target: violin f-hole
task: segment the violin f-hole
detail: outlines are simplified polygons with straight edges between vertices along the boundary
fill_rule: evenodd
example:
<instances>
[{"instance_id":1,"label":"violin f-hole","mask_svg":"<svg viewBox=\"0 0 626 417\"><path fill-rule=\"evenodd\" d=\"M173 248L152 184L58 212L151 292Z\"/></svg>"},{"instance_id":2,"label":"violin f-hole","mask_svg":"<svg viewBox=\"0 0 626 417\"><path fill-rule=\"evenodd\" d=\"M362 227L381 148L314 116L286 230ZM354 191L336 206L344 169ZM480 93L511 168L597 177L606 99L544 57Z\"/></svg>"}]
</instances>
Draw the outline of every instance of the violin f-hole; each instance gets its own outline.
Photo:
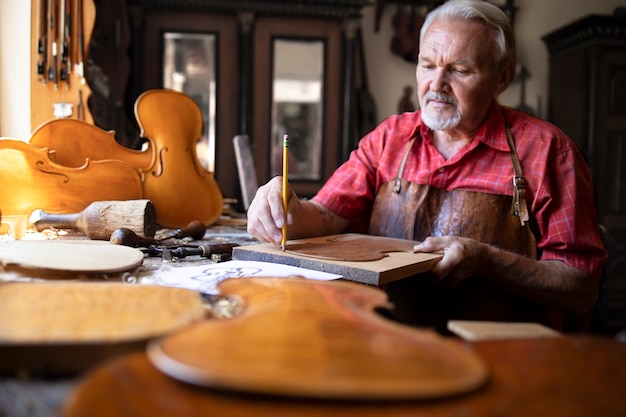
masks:
<instances>
[{"instance_id":1,"label":"violin f-hole","mask_svg":"<svg viewBox=\"0 0 626 417\"><path fill-rule=\"evenodd\" d=\"M164 170L163 153L168 151L168 147L164 147L160 149L159 154L158 172L154 171L152 171L153 176L156 177L160 177L163 173Z\"/></svg>"}]
</instances>

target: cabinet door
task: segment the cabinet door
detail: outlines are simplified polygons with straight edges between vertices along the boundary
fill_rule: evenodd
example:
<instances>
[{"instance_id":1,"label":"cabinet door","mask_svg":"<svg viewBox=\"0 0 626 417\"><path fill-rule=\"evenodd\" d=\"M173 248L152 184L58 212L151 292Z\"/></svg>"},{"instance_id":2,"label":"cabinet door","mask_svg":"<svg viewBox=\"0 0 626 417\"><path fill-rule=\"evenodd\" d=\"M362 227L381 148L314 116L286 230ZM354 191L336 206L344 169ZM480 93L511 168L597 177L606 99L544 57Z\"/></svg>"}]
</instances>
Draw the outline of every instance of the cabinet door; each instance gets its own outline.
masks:
<instances>
[{"instance_id":1,"label":"cabinet door","mask_svg":"<svg viewBox=\"0 0 626 417\"><path fill-rule=\"evenodd\" d=\"M298 18L259 17L255 22L254 34L253 107L251 140L259 180L262 184L275 175L281 175L283 134L287 134L289 138L289 153L290 183L299 196L312 197L339 164L341 107L342 100L341 79L342 58L341 51L341 23L336 20L313 20Z\"/></svg>"},{"instance_id":2,"label":"cabinet door","mask_svg":"<svg viewBox=\"0 0 626 417\"><path fill-rule=\"evenodd\" d=\"M595 99L595 120L592 118L592 126L595 130L594 138L596 142L590 150L592 172L594 177L598 202L598 209L601 223L611 230L620 232L622 238L626 238L626 48L608 46L598 53L597 62L597 91Z\"/></svg>"},{"instance_id":3,"label":"cabinet door","mask_svg":"<svg viewBox=\"0 0 626 417\"><path fill-rule=\"evenodd\" d=\"M214 173L217 182L223 194L229 197L236 196L239 192L232 139L236 133L238 85L238 23L235 15L199 13L181 13L153 12L146 15L143 71L144 77L142 81L144 89L169 88L185 92L195 100L203 111L204 119L204 133L198 144L198 152L199 158L205 167Z\"/></svg>"}]
</instances>

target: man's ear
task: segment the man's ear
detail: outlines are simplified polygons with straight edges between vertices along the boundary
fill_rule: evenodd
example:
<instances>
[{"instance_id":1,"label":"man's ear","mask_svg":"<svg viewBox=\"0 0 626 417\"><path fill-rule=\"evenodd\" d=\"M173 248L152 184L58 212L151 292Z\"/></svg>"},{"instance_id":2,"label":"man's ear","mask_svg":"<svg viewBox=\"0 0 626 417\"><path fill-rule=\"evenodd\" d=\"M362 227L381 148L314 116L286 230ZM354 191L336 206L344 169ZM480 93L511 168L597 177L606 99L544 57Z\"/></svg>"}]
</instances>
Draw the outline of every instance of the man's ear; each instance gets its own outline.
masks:
<instances>
[{"instance_id":1,"label":"man's ear","mask_svg":"<svg viewBox=\"0 0 626 417\"><path fill-rule=\"evenodd\" d=\"M511 59L504 67L500 73L498 83L496 89L496 96L500 94L506 90L513 80L515 76L516 70L516 59Z\"/></svg>"}]
</instances>

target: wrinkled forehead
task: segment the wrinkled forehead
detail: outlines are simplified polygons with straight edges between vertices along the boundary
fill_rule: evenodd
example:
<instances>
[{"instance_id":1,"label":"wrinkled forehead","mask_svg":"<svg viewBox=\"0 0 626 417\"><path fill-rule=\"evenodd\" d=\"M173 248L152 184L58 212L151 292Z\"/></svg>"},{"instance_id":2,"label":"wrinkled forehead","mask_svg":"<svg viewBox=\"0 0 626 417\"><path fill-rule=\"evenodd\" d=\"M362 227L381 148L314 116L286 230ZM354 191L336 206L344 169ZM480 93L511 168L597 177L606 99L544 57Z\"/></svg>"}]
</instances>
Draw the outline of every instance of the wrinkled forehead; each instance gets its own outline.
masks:
<instances>
[{"instance_id":1,"label":"wrinkled forehead","mask_svg":"<svg viewBox=\"0 0 626 417\"><path fill-rule=\"evenodd\" d=\"M420 43L420 47L419 52L420 56L428 56L432 54L443 54L456 57L464 57L464 59L483 60L487 59L491 63L494 59L496 48L493 30L485 22L478 20L471 20L469 21L457 18L440 18L433 22L424 33Z\"/></svg>"}]
</instances>

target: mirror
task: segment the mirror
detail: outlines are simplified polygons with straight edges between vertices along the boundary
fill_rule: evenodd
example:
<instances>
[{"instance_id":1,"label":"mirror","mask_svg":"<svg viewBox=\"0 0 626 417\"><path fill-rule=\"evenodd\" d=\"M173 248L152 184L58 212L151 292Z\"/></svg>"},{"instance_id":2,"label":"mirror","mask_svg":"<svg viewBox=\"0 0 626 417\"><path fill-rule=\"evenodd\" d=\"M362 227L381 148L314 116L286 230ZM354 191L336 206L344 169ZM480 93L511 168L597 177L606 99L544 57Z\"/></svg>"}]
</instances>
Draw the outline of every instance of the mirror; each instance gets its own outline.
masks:
<instances>
[{"instance_id":1,"label":"mirror","mask_svg":"<svg viewBox=\"0 0 626 417\"><path fill-rule=\"evenodd\" d=\"M289 179L314 181L322 179L322 151L324 72L324 42L320 40L296 40L275 38L272 45L273 55L271 131L271 159L270 163L272 175L282 175L282 155L283 137L286 133L289 137Z\"/></svg>"},{"instance_id":2,"label":"mirror","mask_svg":"<svg viewBox=\"0 0 626 417\"><path fill-rule=\"evenodd\" d=\"M214 173L215 163L215 137L216 89L215 46L216 36L211 34L166 32L163 35L163 86L189 95L198 105L202 111L204 124L202 137L197 144L197 152L198 158L203 167L209 171Z\"/></svg>"}]
</instances>

